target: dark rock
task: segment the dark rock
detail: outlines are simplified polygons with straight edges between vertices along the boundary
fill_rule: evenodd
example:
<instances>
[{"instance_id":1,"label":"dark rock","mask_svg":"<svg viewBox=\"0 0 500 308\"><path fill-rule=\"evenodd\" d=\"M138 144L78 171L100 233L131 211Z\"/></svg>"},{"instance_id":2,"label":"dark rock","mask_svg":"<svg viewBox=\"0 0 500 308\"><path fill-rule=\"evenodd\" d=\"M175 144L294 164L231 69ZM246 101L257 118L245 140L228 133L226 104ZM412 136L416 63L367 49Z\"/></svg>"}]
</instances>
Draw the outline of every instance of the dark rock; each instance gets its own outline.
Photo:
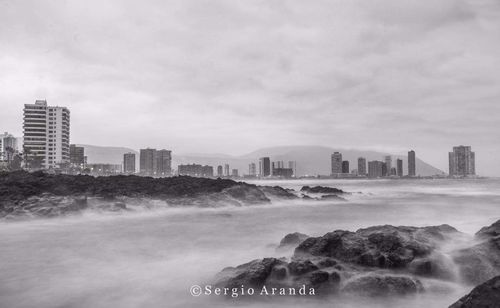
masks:
<instances>
[{"instance_id":1,"label":"dark rock","mask_svg":"<svg viewBox=\"0 0 500 308\"><path fill-rule=\"evenodd\" d=\"M452 260L449 259L445 256L437 253L427 257L421 258L413 260L409 265L409 272L416 275L422 276L442 279L447 280L455 280L455 274L453 270L455 266Z\"/></svg>"},{"instance_id":2,"label":"dark rock","mask_svg":"<svg viewBox=\"0 0 500 308\"><path fill-rule=\"evenodd\" d=\"M451 227L446 225L431 227L396 227L386 225L357 230L356 232L352 232L339 230L328 233L320 237L312 237L305 240L295 249L295 257L310 256L316 256L329 257L346 262L353 263L365 266L384 268L401 268L405 267L416 258L428 256L435 248L438 242L454 234L458 234L458 231Z\"/></svg>"},{"instance_id":3,"label":"dark rock","mask_svg":"<svg viewBox=\"0 0 500 308\"><path fill-rule=\"evenodd\" d=\"M500 220L497 221L488 227L484 227L477 232L476 235L477 236L481 238L495 237L500 236Z\"/></svg>"},{"instance_id":4,"label":"dark rock","mask_svg":"<svg viewBox=\"0 0 500 308\"><path fill-rule=\"evenodd\" d=\"M357 295L374 297L377 296L405 295L414 294L423 291L423 287L420 281L406 276L380 275L368 275L366 276L356 277L347 282L345 286L342 288L342 292L350 293L354 293Z\"/></svg>"},{"instance_id":5,"label":"dark rock","mask_svg":"<svg viewBox=\"0 0 500 308\"><path fill-rule=\"evenodd\" d=\"M463 297L459 300L450 306L449 308L500 308L500 275L493 278L476 287L467 295Z\"/></svg>"},{"instance_id":6,"label":"dark rock","mask_svg":"<svg viewBox=\"0 0 500 308\"><path fill-rule=\"evenodd\" d=\"M297 232L288 234L280 241L279 248L284 248L292 246L296 246L300 244L302 242L310 236L307 235L302 233Z\"/></svg>"},{"instance_id":7,"label":"dark rock","mask_svg":"<svg viewBox=\"0 0 500 308\"><path fill-rule=\"evenodd\" d=\"M228 278L218 282L226 287L232 288L234 287L239 288L242 284L246 287L260 288L268 282L272 283L273 282L268 280L273 272L273 278L277 278L277 280L281 280L282 278L279 273L280 269L286 266L286 262L282 260L274 258L265 258L261 260L255 260L239 266L235 268L228 268L224 270L222 274ZM276 266L279 269L273 271Z\"/></svg>"},{"instance_id":8,"label":"dark rock","mask_svg":"<svg viewBox=\"0 0 500 308\"><path fill-rule=\"evenodd\" d=\"M293 261L289 263L288 267L290 274L295 275L301 275L320 269L309 260L300 260L298 261Z\"/></svg>"},{"instance_id":9,"label":"dark rock","mask_svg":"<svg viewBox=\"0 0 500 308\"><path fill-rule=\"evenodd\" d=\"M317 186L312 187L308 186L303 186L301 189L302 192L312 193L316 193L335 194L344 194L345 192L343 190L331 187Z\"/></svg>"},{"instance_id":10,"label":"dark rock","mask_svg":"<svg viewBox=\"0 0 500 308\"><path fill-rule=\"evenodd\" d=\"M338 262L335 260L331 258L324 258L317 262L317 266L320 268L325 268L332 267L338 265Z\"/></svg>"},{"instance_id":11,"label":"dark rock","mask_svg":"<svg viewBox=\"0 0 500 308\"><path fill-rule=\"evenodd\" d=\"M298 199L298 196L293 193L293 190L285 189L279 186L272 186L274 187L268 186L259 186L258 188L267 196L270 198L287 199Z\"/></svg>"}]
</instances>

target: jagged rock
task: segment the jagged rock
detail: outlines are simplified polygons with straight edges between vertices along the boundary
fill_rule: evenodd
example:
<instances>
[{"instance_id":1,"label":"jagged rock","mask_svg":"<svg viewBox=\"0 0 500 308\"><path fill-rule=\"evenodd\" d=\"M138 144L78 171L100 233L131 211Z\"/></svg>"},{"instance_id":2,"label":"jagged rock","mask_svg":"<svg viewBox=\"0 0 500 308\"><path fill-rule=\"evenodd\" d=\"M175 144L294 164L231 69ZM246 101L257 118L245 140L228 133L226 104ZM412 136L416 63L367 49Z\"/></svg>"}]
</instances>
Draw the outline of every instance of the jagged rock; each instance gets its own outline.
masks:
<instances>
[{"instance_id":1,"label":"jagged rock","mask_svg":"<svg viewBox=\"0 0 500 308\"><path fill-rule=\"evenodd\" d=\"M281 240L278 248L284 248L292 246L294 246L294 247L298 245L310 236L307 235L302 233L296 232L288 234Z\"/></svg>"},{"instance_id":2,"label":"jagged rock","mask_svg":"<svg viewBox=\"0 0 500 308\"><path fill-rule=\"evenodd\" d=\"M318 186L311 187L309 186L303 186L301 189L302 192L313 193L335 194L344 194L345 192L343 190L335 188L330 187Z\"/></svg>"},{"instance_id":3,"label":"jagged rock","mask_svg":"<svg viewBox=\"0 0 500 308\"><path fill-rule=\"evenodd\" d=\"M185 176L158 178L120 175L105 177L95 177L84 175L54 175L41 172L33 172L18 171L7 173L0 173L0 217L22 215L29 217L34 216L56 216L79 211L90 207L83 201L86 197L97 198L103 202L96 207L103 210L122 210L126 209L125 203L120 201L125 198L139 199L157 199L165 201L169 206L198 206L205 207L230 205L237 206L270 203L269 197L290 199L298 198L295 194L280 187L263 187L227 179L219 179L197 178Z\"/></svg>"},{"instance_id":4,"label":"jagged rock","mask_svg":"<svg viewBox=\"0 0 500 308\"><path fill-rule=\"evenodd\" d=\"M288 269L289 267L290 274L297 276L304 275L304 274L318 270L319 268L315 265L309 260L296 260L298 261L293 261L288 264Z\"/></svg>"},{"instance_id":5,"label":"jagged rock","mask_svg":"<svg viewBox=\"0 0 500 308\"><path fill-rule=\"evenodd\" d=\"M476 235L478 237L482 238L495 237L500 236L500 220L497 221L488 227L484 227L477 232Z\"/></svg>"},{"instance_id":6,"label":"jagged rock","mask_svg":"<svg viewBox=\"0 0 500 308\"><path fill-rule=\"evenodd\" d=\"M476 287L468 294L460 299L448 308L500 308L500 275L493 278Z\"/></svg>"},{"instance_id":7,"label":"jagged rock","mask_svg":"<svg viewBox=\"0 0 500 308\"><path fill-rule=\"evenodd\" d=\"M329 195L325 195L321 196L321 200L332 200L347 201L346 199L341 197L337 195L331 194L327 194Z\"/></svg>"},{"instance_id":8,"label":"jagged rock","mask_svg":"<svg viewBox=\"0 0 500 308\"><path fill-rule=\"evenodd\" d=\"M404 295L414 294L423 291L423 287L420 281L406 276L384 275L368 275L353 278L346 283L346 285L342 288L342 292L349 293L354 293L357 295L374 297L379 296Z\"/></svg>"},{"instance_id":9,"label":"jagged rock","mask_svg":"<svg viewBox=\"0 0 500 308\"><path fill-rule=\"evenodd\" d=\"M434 253L428 257L420 258L413 260L409 265L409 272L416 275L422 276L442 279L447 280L455 280L455 274L453 270L455 265L451 259L442 254L438 253Z\"/></svg>"},{"instance_id":10,"label":"jagged rock","mask_svg":"<svg viewBox=\"0 0 500 308\"><path fill-rule=\"evenodd\" d=\"M416 258L428 256L436 247L436 243L458 232L457 230L447 225L417 228L418 227L396 227L387 225L385 226L379 226L358 230L354 232L339 230L328 233L320 237L311 237L303 241L295 250L295 257L308 256L318 256L329 257L346 262L372 267L387 268L401 268L405 267Z\"/></svg>"}]
</instances>

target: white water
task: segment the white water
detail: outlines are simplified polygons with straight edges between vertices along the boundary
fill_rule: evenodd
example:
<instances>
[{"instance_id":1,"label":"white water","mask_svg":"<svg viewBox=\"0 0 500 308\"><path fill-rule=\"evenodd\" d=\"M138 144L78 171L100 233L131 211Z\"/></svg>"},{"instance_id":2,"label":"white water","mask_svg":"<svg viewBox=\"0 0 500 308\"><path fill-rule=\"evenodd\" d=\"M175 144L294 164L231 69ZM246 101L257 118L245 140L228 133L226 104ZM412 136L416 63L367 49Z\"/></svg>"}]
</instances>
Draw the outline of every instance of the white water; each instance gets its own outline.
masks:
<instances>
[{"instance_id":1,"label":"white water","mask_svg":"<svg viewBox=\"0 0 500 308\"><path fill-rule=\"evenodd\" d=\"M402 181L312 180L311 181L259 182L265 185L278 185L297 189L304 185L320 185L336 187L353 192L363 192L349 197L349 202L319 202L309 201L285 202L252 207L203 209L196 208L172 209L115 214L89 213L76 217L18 222L0 222L0 307L155 307L246 306L287 307L294 303L299 307L446 307L470 290L469 286L425 280L426 285L437 284L431 291L413 297L373 300L343 298L327 301L311 298L277 299L243 303L211 296L194 298L189 294L189 287L194 284L202 285L209 282L222 268L247 262L253 259L278 255L269 244L276 244L285 234L297 231L313 235L320 235L336 229L356 230L361 227L384 224L421 226L447 223L464 232L472 234L484 226L489 225L500 218L500 180L469 180L465 181L437 180Z\"/></svg>"}]
</instances>

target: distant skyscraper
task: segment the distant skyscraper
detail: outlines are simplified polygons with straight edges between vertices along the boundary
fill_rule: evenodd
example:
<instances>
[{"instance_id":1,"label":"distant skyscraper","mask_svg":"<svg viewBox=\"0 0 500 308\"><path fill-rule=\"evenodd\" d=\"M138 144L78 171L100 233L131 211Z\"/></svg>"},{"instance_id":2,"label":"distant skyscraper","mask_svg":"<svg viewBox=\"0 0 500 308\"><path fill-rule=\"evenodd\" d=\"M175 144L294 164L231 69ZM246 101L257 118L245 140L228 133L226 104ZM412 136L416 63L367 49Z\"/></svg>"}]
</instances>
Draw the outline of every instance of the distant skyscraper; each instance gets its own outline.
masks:
<instances>
[{"instance_id":1,"label":"distant skyscraper","mask_svg":"<svg viewBox=\"0 0 500 308\"><path fill-rule=\"evenodd\" d=\"M349 162L350 161L342 161L342 173L346 174L349 173L350 173Z\"/></svg>"},{"instance_id":2,"label":"distant skyscraper","mask_svg":"<svg viewBox=\"0 0 500 308\"><path fill-rule=\"evenodd\" d=\"M70 148L70 163L74 166L83 167L85 163L84 147L79 147L71 143Z\"/></svg>"},{"instance_id":3,"label":"distant skyscraper","mask_svg":"<svg viewBox=\"0 0 500 308\"><path fill-rule=\"evenodd\" d=\"M468 176L475 175L475 153L471 151L471 146L464 146L459 146L453 147L453 152L449 152L449 172L450 176Z\"/></svg>"},{"instance_id":4,"label":"distant skyscraper","mask_svg":"<svg viewBox=\"0 0 500 308\"><path fill-rule=\"evenodd\" d=\"M171 152L172 151L163 149L161 150L156 151L156 158L157 162L156 169L156 175L159 176L170 176L171 174Z\"/></svg>"},{"instance_id":5,"label":"distant skyscraper","mask_svg":"<svg viewBox=\"0 0 500 308\"><path fill-rule=\"evenodd\" d=\"M11 134L10 134L6 132L4 134L0 134L0 160L5 160L9 161L13 158L11 156L18 152L17 142L17 138L16 138Z\"/></svg>"},{"instance_id":6,"label":"distant skyscraper","mask_svg":"<svg viewBox=\"0 0 500 308\"><path fill-rule=\"evenodd\" d=\"M257 172L256 174L256 164L254 163L250 163L249 166L249 175L252 176L256 176Z\"/></svg>"},{"instance_id":7,"label":"distant skyscraper","mask_svg":"<svg viewBox=\"0 0 500 308\"><path fill-rule=\"evenodd\" d=\"M342 173L342 154L339 152L334 152L331 156L331 174L333 175Z\"/></svg>"},{"instance_id":8,"label":"distant skyscraper","mask_svg":"<svg viewBox=\"0 0 500 308\"><path fill-rule=\"evenodd\" d=\"M296 176L296 161L288 161L288 169L292 169L293 171L293 176Z\"/></svg>"},{"instance_id":9,"label":"distant skyscraper","mask_svg":"<svg viewBox=\"0 0 500 308\"><path fill-rule=\"evenodd\" d=\"M145 149L141 149L140 152L140 173L143 175L151 176L155 175L155 174L157 170L157 160L156 149L152 149L149 148Z\"/></svg>"},{"instance_id":10,"label":"distant skyscraper","mask_svg":"<svg viewBox=\"0 0 500 308\"><path fill-rule=\"evenodd\" d=\"M271 174L271 167L270 158L268 157L263 157L259 159L259 175L262 177L270 176Z\"/></svg>"},{"instance_id":11,"label":"distant skyscraper","mask_svg":"<svg viewBox=\"0 0 500 308\"><path fill-rule=\"evenodd\" d=\"M234 177L238 177L239 176L238 169L232 169L232 171L231 176Z\"/></svg>"},{"instance_id":12,"label":"distant skyscraper","mask_svg":"<svg viewBox=\"0 0 500 308\"><path fill-rule=\"evenodd\" d=\"M230 173L230 168L229 164L225 164L224 167L224 176L228 176L232 175Z\"/></svg>"},{"instance_id":13,"label":"distant skyscraper","mask_svg":"<svg viewBox=\"0 0 500 308\"><path fill-rule=\"evenodd\" d=\"M135 153L130 153L132 152L128 153L125 153L123 159L123 169L124 173L130 174L134 174L136 171L136 157Z\"/></svg>"},{"instance_id":14,"label":"distant skyscraper","mask_svg":"<svg viewBox=\"0 0 500 308\"><path fill-rule=\"evenodd\" d=\"M69 147L70 137L70 112L66 107L48 106L46 100L38 100L33 104L25 104L23 112L24 122L24 147L23 151L28 158L28 164L32 168L53 168L70 162L70 151Z\"/></svg>"},{"instance_id":15,"label":"distant skyscraper","mask_svg":"<svg viewBox=\"0 0 500 308\"><path fill-rule=\"evenodd\" d=\"M403 161L402 159L398 159L396 160L397 168L397 176L402 177L403 175Z\"/></svg>"},{"instance_id":16,"label":"distant skyscraper","mask_svg":"<svg viewBox=\"0 0 500 308\"><path fill-rule=\"evenodd\" d=\"M382 175L383 177L388 176L390 171L387 169L387 165L384 161L382 164Z\"/></svg>"},{"instance_id":17,"label":"distant skyscraper","mask_svg":"<svg viewBox=\"0 0 500 308\"><path fill-rule=\"evenodd\" d=\"M223 166L221 165L220 164L217 168L217 175L218 177L222 177L223 175Z\"/></svg>"},{"instance_id":18,"label":"distant skyscraper","mask_svg":"<svg viewBox=\"0 0 500 308\"><path fill-rule=\"evenodd\" d=\"M383 175L383 171L385 164L384 162L380 161L371 161L369 162L368 163L368 177L371 178L375 178L382 177Z\"/></svg>"},{"instance_id":19,"label":"distant skyscraper","mask_svg":"<svg viewBox=\"0 0 500 308\"><path fill-rule=\"evenodd\" d=\"M366 158L362 157L359 157L358 160L358 175L365 176L367 172L366 171Z\"/></svg>"},{"instance_id":20,"label":"distant skyscraper","mask_svg":"<svg viewBox=\"0 0 500 308\"><path fill-rule=\"evenodd\" d=\"M390 155L386 155L384 159L386 166L388 174L386 175L391 175L392 163L392 157Z\"/></svg>"},{"instance_id":21,"label":"distant skyscraper","mask_svg":"<svg viewBox=\"0 0 500 308\"><path fill-rule=\"evenodd\" d=\"M408 152L408 176L413 177L416 175L416 160L415 151L412 150Z\"/></svg>"}]
</instances>

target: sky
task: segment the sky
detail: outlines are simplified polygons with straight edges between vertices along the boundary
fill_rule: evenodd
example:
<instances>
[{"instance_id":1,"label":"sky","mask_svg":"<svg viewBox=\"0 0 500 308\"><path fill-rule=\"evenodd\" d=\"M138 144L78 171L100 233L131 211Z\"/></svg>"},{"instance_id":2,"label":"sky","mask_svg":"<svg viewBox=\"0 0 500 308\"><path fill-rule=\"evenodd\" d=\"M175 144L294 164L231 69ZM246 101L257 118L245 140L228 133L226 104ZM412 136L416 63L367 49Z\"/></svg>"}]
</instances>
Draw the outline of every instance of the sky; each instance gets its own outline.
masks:
<instances>
[{"instance_id":1,"label":"sky","mask_svg":"<svg viewBox=\"0 0 500 308\"><path fill-rule=\"evenodd\" d=\"M448 151L458 144L471 145L476 154L477 172L482 175L500 175L500 0L378 0L374 1L346 0L310 1L288 0L72 1L20 1L0 0L0 130L22 136L22 104L45 98L50 105L67 106L71 112L71 143L130 147L136 149L146 147L166 148L178 153L221 153L239 155L264 147L280 145L320 145L338 148L368 149L400 154L414 148L418 157L447 172Z\"/></svg>"}]
</instances>

